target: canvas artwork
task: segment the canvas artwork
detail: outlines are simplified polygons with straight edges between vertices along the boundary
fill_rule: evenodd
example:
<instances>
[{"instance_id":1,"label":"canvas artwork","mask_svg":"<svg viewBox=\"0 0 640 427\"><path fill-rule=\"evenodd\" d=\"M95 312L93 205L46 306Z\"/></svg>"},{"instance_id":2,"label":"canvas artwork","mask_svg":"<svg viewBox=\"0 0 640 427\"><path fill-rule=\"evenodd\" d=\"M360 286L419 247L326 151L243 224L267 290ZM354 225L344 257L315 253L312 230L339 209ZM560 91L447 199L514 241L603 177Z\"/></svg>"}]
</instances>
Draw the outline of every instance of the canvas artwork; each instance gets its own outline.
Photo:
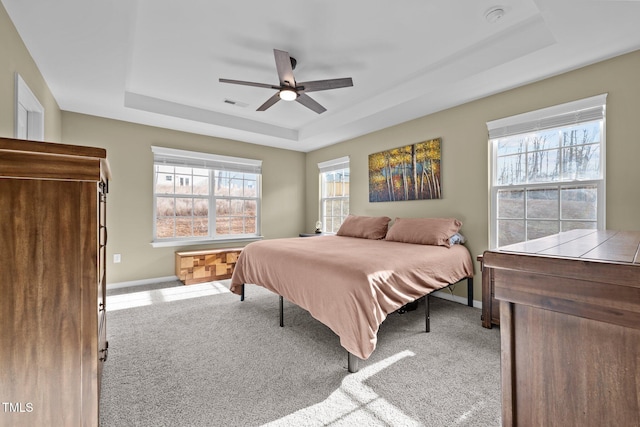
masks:
<instances>
[{"instance_id":1,"label":"canvas artwork","mask_svg":"<svg viewBox=\"0 0 640 427\"><path fill-rule=\"evenodd\" d=\"M369 155L369 202L441 199L441 183L440 176L441 154L441 137Z\"/></svg>"}]
</instances>

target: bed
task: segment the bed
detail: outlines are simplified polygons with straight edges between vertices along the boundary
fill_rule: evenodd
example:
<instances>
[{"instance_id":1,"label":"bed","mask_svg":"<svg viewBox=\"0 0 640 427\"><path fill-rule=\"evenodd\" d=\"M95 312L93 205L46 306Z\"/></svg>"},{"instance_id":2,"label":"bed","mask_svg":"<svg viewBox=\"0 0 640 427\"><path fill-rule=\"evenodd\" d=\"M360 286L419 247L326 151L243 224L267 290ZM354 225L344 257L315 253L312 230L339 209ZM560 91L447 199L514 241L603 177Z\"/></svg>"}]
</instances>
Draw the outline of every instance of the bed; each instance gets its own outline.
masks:
<instances>
[{"instance_id":1,"label":"bed","mask_svg":"<svg viewBox=\"0 0 640 427\"><path fill-rule=\"evenodd\" d=\"M466 279L472 291L473 264L468 249L461 244L451 244L451 226L442 232L441 244L414 243L419 234L412 221L404 222L397 218L387 234L387 223L375 233L370 233L372 220L385 223L377 217L350 217L346 219L355 219L359 227L352 228L354 221L345 221L337 235L275 239L253 242L244 248L234 268L230 289L244 299L245 284L259 285L275 293L283 298L303 308L338 335L341 344L348 352L349 372L357 372L357 358L367 359L376 348L378 328L389 314L437 290ZM390 239L396 226L396 240ZM409 237L404 237L400 226ZM413 240L413 243L397 240Z\"/></svg>"}]
</instances>

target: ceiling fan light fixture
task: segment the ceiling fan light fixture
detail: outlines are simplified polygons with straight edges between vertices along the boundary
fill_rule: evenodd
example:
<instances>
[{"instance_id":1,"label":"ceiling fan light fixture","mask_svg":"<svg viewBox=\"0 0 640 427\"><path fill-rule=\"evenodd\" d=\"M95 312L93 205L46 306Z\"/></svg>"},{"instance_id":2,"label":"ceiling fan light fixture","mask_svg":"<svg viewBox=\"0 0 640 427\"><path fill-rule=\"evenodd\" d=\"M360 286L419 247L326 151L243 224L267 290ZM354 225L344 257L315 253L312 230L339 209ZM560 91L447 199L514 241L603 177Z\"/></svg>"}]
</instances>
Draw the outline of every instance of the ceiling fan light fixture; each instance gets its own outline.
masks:
<instances>
[{"instance_id":1,"label":"ceiling fan light fixture","mask_svg":"<svg viewBox=\"0 0 640 427\"><path fill-rule=\"evenodd\" d=\"M298 96L297 92L295 90L286 88L280 90L279 95L280 99L284 100L285 101L291 101L295 100Z\"/></svg>"}]
</instances>

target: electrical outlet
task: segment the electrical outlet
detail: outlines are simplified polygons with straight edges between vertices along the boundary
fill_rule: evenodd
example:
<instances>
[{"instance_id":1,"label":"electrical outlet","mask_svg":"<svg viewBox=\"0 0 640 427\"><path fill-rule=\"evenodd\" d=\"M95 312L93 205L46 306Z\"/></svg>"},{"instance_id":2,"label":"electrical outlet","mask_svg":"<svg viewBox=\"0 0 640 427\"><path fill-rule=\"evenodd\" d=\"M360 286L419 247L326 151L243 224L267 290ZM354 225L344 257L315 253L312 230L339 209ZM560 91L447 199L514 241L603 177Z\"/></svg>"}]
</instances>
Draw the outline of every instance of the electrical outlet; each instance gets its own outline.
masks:
<instances>
[{"instance_id":1,"label":"electrical outlet","mask_svg":"<svg viewBox=\"0 0 640 427\"><path fill-rule=\"evenodd\" d=\"M116 263L120 263L121 261L121 254L114 254L113 257L113 262Z\"/></svg>"}]
</instances>

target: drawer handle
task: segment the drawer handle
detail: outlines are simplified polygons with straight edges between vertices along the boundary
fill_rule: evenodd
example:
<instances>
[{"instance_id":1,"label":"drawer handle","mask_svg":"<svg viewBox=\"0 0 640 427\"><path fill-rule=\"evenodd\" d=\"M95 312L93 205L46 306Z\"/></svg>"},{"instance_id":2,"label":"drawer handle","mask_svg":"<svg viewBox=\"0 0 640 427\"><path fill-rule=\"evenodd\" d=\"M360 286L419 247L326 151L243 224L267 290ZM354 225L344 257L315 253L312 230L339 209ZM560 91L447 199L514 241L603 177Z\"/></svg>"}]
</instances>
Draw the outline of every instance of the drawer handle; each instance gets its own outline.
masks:
<instances>
[{"instance_id":1,"label":"drawer handle","mask_svg":"<svg viewBox=\"0 0 640 427\"><path fill-rule=\"evenodd\" d=\"M100 181L98 185L100 192L101 197L105 196L108 191L108 182L104 181Z\"/></svg>"},{"instance_id":2,"label":"drawer handle","mask_svg":"<svg viewBox=\"0 0 640 427\"><path fill-rule=\"evenodd\" d=\"M107 341L105 348L104 347L101 351L100 349L100 353L103 353L103 356L99 358L100 361L105 362L107 361L108 355L108 343Z\"/></svg>"},{"instance_id":3,"label":"drawer handle","mask_svg":"<svg viewBox=\"0 0 640 427\"><path fill-rule=\"evenodd\" d=\"M107 227L103 225L100 225L100 229L104 231L104 242L101 242L100 247L106 247L107 243L108 237ZM100 240L102 240L102 234L101 232Z\"/></svg>"}]
</instances>

